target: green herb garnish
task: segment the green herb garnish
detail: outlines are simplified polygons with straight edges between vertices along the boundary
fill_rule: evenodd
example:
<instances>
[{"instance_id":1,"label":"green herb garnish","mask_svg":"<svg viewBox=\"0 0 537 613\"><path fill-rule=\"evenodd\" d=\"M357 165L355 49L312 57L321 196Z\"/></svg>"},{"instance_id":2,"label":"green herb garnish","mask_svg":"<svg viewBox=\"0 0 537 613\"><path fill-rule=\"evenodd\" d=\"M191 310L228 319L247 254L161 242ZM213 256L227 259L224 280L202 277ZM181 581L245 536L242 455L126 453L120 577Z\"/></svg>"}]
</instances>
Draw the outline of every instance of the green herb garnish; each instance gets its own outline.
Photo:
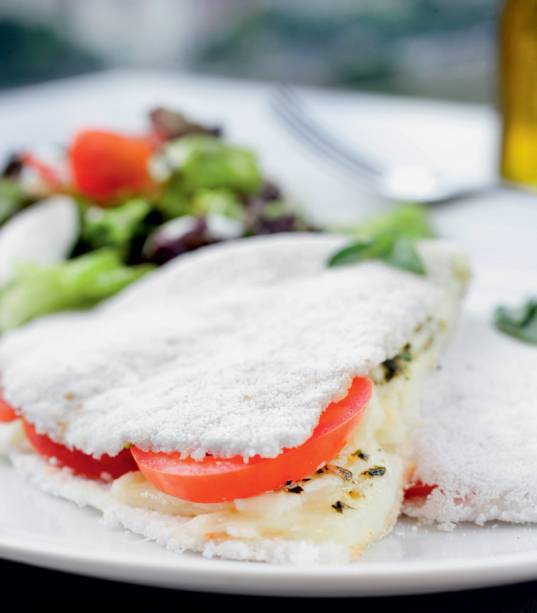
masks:
<instances>
[{"instance_id":1,"label":"green herb garnish","mask_svg":"<svg viewBox=\"0 0 537 613\"><path fill-rule=\"evenodd\" d=\"M360 449L357 449L356 451L351 454L356 457L365 461L366 461L369 459L369 455Z\"/></svg>"},{"instance_id":2,"label":"green herb garnish","mask_svg":"<svg viewBox=\"0 0 537 613\"><path fill-rule=\"evenodd\" d=\"M338 500L333 504L330 506L339 513L342 514L345 509L354 509L355 508L347 504L340 500Z\"/></svg>"},{"instance_id":3,"label":"green herb garnish","mask_svg":"<svg viewBox=\"0 0 537 613\"><path fill-rule=\"evenodd\" d=\"M328 262L328 266L337 266L353 264L368 260L380 260L394 267L421 275L427 274L423 261L416 248L416 240L433 236L425 208L414 205L407 205L379 218L367 222L353 229L352 233L357 239L331 256Z\"/></svg>"},{"instance_id":4,"label":"green herb garnish","mask_svg":"<svg viewBox=\"0 0 537 613\"><path fill-rule=\"evenodd\" d=\"M360 240L352 243L334 254L328 261L330 267L354 264L368 260L380 260L394 267L421 275L426 275L426 270L423 261L416 248L415 241L405 238L396 238L384 236L373 240L367 241Z\"/></svg>"},{"instance_id":5,"label":"green herb garnish","mask_svg":"<svg viewBox=\"0 0 537 613\"><path fill-rule=\"evenodd\" d=\"M367 478L377 477L378 476L382 476L386 473L386 469L385 467L376 465L362 472L361 475Z\"/></svg>"},{"instance_id":6,"label":"green herb garnish","mask_svg":"<svg viewBox=\"0 0 537 613\"><path fill-rule=\"evenodd\" d=\"M386 359L381 365L384 371L384 378L383 382L388 382L405 370L410 362L413 360L410 344L407 343L399 354L391 358Z\"/></svg>"},{"instance_id":7,"label":"green herb garnish","mask_svg":"<svg viewBox=\"0 0 537 613\"><path fill-rule=\"evenodd\" d=\"M403 348L399 355L400 359L406 362L411 362L413 358L410 344L407 343Z\"/></svg>"},{"instance_id":8,"label":"green herb garnish","mask_svg":"<svg viewBox=\"0 0 537 613\"><path fill-rule=\"evenodd\" d=\"M434 230L430 222L430 217L427 208L421 205L410 204L406 205L399 205L390 212L365 221L353 227L341 228L342 232L355 238L371 238L386 234L413 239L434 238L435 234Z\"/></svg>"},{"instance_id":9,"label":"green herb garnish","mask_svg":"<svg viewBox=\"0 0 537 613\"><path fill-rule=\"evenodd\" d=\"M400 371L400 366L399 361L396 356L395 358L390 358L386 360L381 364L384 370L385 381L388 382L392 380Z\"/></svg>"},{"instance_id":10,"label":"green herb garnish","mask_svg":"<svg viewBox=\"0 0 537 613\"><path fill-rule=\"evenodd\" d=\"M343 467L331 464L326 466L326 471L334 474L338 476L345 481L353 481L353 475L352 471Z\"/></svg>"},{"instance_id":11,"label":"green herb garnish","mask_svg":"<svg viewBox=\"0 0 537 613\"><path fill-rule=\"evenodd\" d=\"M426 275L426 270L423 261L417 250L415 240L403 237L395 240L392 247L384 257L381 257L382 260L394 267L421 275Z\"/></svg>"},{"instance_id":12,"label":"green herb garnish","mask_svg":"<svg viewBox=\"0 0 537 613\"><path fill-rule=\"evenodd\" d=\"M496 310L494 316L494 322L497 328L503 332L530 344L537 344L537 298L532 298L520 307L511 308L503 306L499 306Z\"/></svg>"}]
</instances>

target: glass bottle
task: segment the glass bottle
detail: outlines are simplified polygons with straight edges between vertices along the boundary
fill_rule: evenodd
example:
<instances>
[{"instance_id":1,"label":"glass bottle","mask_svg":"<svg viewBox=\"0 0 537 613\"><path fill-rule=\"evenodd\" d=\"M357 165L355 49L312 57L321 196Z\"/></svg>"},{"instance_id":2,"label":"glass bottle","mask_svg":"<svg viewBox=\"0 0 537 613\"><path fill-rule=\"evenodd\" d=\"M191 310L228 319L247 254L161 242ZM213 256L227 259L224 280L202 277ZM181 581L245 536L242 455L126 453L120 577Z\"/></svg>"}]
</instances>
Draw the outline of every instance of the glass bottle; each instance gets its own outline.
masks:
<instances>
[{"instance_id":1,"label":"glass bottle","mask_svg":"<svg viewBox=\"0 0 537 613\"><path fill-rule=\"evenodd\" d=\"M537 187L537 0L507 0L504 5L500 30L500 103L502 115L502 136L500 170L502 177L507 180Z\"/></svg>"}]
</instances>

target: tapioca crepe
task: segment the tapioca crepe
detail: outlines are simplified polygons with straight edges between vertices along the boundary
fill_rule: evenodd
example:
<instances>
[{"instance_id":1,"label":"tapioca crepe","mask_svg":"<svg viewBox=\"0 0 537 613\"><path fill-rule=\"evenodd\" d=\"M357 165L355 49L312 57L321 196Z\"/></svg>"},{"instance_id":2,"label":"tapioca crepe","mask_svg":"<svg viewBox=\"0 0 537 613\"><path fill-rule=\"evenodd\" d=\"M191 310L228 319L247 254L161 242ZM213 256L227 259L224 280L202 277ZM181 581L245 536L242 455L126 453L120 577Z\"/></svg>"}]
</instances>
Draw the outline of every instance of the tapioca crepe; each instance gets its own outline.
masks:
<instances>
[{"instance_id":1,"label":"tapioca crepe","mask_svg":"<svg viewBox=\"0 0 537 613\"><path fill-rule=\"evenodd\" d=\"M450 260L424 278L374 263L335 269L326 268L326 260L340 242L339 238L303 235L269 239L255 239L201 252L179 260L106 307L81 315L43 322L24 335L24 350L18 350L19 336L16 332L0 344L0 368L5 399L31 419L38 429L89 454L114 454L130 443L155 450L178 451L200 458L208 452L224 456L236 455L272 457L307 440L327 403L344 395L353 376L366 374L383 361L397 354L415 331L446 301L441 283L449 272Z\"/></svg>"},{"instance_id":2,"label":"tapioca crepe","mask_svg":"<svg viewBox=\"0 0 537 613\"><path fill-rule=\"evenodd\" d=\"M128 447L153 456L164 451L176 464L191 459L204 463L238 457L250 463L266 459L280 464L291 451L307 455L320 436L316 429L328 409L354 393L354 420L348 422L345 438L295 483L296 477L243 498L202 490L180 495L145 471L128 473L108 484L92 483L41 461L34 453L12 452L13 463L33 482L50 492L100 509L124 525L173 549L193 549L209 555L282 561L305 549L312 560L355 557L369 544L389 531L399 514L404 487L411 477L411 434L415 425L419 392L453 326L469 273L464 255L456 246L439 241L423 241L418 247L427 269L425 277L397 270L377 261L330 269L325 263L344 240L336 236L296 234L250 239L209 248L174 261L94 311L46 318L9 335L0 342L0 372L4 398L36 431L59 445L96 458L127 453Z\"/></svg>"},{"instance_id":3,"label":"tapioca crepe","mask_svg":"<svg viewBox=\"0 0 537 613\"><path fill-rule=\"evenodd\" d=\"M537 482L535 478L535 468L537 461L537 348L514 339L494 329L491 322L469 315L464 317L456 337L440 361L440 368L427 383L422 403L422 425L416 430L415 445L418 478L425 483L437 485L425 502L406 504L407 514L426 520L447 524L464 521L480 523L495 520L520 523L537 521Z\"/></svg>"}]
</instances>

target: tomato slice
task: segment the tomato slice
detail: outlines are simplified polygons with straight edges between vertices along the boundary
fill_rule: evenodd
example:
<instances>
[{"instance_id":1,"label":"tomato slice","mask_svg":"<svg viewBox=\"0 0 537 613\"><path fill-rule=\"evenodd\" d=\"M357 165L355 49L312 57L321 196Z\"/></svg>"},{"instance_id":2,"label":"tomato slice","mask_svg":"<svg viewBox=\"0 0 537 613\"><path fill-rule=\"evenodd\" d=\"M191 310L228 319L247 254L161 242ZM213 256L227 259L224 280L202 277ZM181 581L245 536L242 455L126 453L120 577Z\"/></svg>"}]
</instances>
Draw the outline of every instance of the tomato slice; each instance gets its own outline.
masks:
<instances>
[{"instance_id":1,"label":"tomato slice","mask_svg":"<svg viewBox=\"0 0 537 613\"><path fill-rule=\"evenodd\" d=\"M325 409L311 437L300 446L284 450L279 456L272 458L253 457L246 463L241 456L222 459L208 455L200 462L190 458L182 459L179 453L169 453L144 451L136 447L130 449L139 468L148 480L158 489L172 496L195 502L217 502L250 497L280 488L288 481L297 481L310 475L323 464L334 458L347 442L350 434L358 424L371 397L372 383L368 378L360 377L354 379L346 396L341 400L332 403Z\"/></svg>"},{"instance_id":2,"label":"tomato slice","mask_svg":"<svg viewBox=\"0 0 537 613\"><path fill-rule=\"evenodd\" d=\"M1 389L0 392L0 422L11 422L17 419L18 417L14 410L4 399L1 394Z\"/></svg>"},{"instance_id":3,"label":"tomato slice","mask_svg":"<svg viewBox=\"0 0 537 613\"><path fill-rule=\"evenodd\" d=\"M405 491L405 499L423 498L428 496L435 488L436 490L437 485L426 484L420 481L417 481L408 487Z\"/></svg>"},{"instance_id":4,"label":"tomato slice","mask_svg":"<svg viewBox=\"0 0 537 613\"><path fill-rule=\"evenodd\" d=\"M148 165L152 150L146 139L122 135L112 132L93 130L78 132L72 143L69 154L73 178L76 188L83 194L93 199L100 200L112 199L119 196L133 192L146 191L152 184Z\"/></svg>"},{"instance_id":5,"label":"tomato slice","mask_svg":"<svg viewBox=\"0 0 537 613\"><path fill-rule=\"evenodd\" d=\"M130 471L136 471L137 467L128 449L124 449L117 456L102 455L99 459L76 449L71 449L54 441L46 435L38 433L33 425L23 419L24 430L28 439L37 453L45 458L54 458L59 466L70 468L76 474L91 479L108 481L117 478Z\"/></svg>"}]
</instances>

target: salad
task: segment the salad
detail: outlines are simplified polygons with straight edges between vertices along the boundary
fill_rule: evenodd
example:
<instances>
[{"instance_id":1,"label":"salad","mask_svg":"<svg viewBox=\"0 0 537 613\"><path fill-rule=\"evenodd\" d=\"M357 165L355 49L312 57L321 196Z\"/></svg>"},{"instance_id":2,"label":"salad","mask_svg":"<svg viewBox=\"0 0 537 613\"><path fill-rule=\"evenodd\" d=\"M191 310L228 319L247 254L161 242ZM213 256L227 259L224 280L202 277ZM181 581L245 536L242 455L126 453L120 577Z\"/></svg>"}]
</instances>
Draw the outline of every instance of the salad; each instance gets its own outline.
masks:
<instances>
[{"instance_id":1,"label":"salad","mask_svg":"<svg viewBox=\"0 0 537 613\"><path fill-rule=\"evenodd\" d=\"M101 130L83 130L76 133L57 159L42 158L33 152L16 152L10 156L2 171L0 179L0 334L41 315L61 310L87 308L116 293L157 266L183 254L210 244L252 235L313 230L287 201L278 186L266 180L253 150L227 142L220 128L193 122L180 113L164 108L156 108L149 113L147 133L133 135Z\"/></svg>"}]
</instances>

